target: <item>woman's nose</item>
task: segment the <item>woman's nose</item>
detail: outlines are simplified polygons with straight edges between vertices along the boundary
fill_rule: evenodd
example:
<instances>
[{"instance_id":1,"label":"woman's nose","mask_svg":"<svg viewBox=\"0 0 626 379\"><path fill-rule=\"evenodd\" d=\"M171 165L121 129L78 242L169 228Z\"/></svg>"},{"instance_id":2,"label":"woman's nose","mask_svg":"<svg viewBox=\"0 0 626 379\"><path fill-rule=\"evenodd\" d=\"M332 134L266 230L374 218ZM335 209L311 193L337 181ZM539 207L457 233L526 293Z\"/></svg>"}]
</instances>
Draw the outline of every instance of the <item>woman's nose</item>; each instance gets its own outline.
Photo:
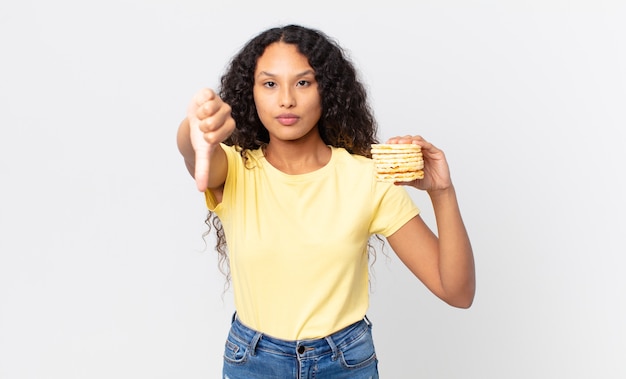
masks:
<instances>
[{"instance_id":1,"label":"woman's nose","mask_svg":"<svg viewBox=\"0 0 626 379\"><path fill-rule=\"evenodd\" d=\"M280 99L280 106L286 108L290 108L294 106L296 104L292 89L288 88L283 88L282 90L281 88Z\"/></svg>"}]
</instances>

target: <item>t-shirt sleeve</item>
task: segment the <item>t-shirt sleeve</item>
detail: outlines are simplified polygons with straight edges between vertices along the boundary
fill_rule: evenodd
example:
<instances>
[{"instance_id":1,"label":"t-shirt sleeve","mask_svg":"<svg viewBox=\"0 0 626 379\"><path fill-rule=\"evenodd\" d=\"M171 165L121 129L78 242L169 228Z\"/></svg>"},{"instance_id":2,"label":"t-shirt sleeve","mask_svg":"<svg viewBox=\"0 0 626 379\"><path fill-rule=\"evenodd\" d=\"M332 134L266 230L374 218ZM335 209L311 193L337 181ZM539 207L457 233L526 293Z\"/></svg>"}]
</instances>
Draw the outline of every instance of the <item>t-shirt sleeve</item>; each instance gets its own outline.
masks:
<instances>
[{"instance_id":1,"label":"t-shirt sleeve","mask_svg":"<svg viewBox=\"0 0 626 379\"><path fill-rule=\"evenodd\" d=\"M414 203L404 186L399 186L389 183L377 183L375 186L375 198L372 222L370 228L371 234L380 234L387 237L393 234L411 219L420 213L419 209Z\"/></svg>"},{"instance_id":2,"label":"t-shirt sleeve","mask_svg":"<svg viewBox=\"0 0 626 379\"><path fill-rule=\"evenodd\" d=\"M222 149L225 151L228 164L228 168L226 181L228 182L230 178L234 177L233 173L238 169L241 162L241 155L234 147L223 144L221 144ZM216 198L213 192L209 188L205 192L205 197L207 208L211 211L215 211L216 209L221 203L218 203ZM227 186L225 186L225 192Z\"/></svg>"}]
</instances>

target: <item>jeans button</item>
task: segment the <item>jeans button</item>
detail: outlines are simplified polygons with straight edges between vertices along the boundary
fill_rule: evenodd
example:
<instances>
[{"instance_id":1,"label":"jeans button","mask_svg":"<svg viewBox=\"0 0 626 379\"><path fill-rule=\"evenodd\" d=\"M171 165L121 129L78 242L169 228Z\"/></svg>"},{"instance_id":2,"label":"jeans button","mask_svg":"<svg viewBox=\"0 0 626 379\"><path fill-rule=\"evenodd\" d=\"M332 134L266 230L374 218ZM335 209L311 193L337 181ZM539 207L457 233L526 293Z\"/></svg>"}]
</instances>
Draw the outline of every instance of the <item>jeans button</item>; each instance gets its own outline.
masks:
<instances>
[{"instance_id":1,"label":"jeans button","mask_svg":"<svg viewBox=\"0 0 626 379\"><path fill-rule=\"evenodd\" d=\"M298 346L297 351L299 354L303 354L305 351L305 347L303 345L299 345L301 346Z\"/></svg>"}]
</instances>

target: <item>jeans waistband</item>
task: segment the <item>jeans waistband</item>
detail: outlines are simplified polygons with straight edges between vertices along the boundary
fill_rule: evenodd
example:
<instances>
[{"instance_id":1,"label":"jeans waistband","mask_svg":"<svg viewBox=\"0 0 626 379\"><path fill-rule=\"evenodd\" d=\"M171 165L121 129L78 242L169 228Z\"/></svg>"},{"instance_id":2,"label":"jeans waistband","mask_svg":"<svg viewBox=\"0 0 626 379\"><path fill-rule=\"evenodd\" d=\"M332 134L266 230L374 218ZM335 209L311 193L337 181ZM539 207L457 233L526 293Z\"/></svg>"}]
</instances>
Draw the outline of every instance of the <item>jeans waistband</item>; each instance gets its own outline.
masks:
<instances>
[{"instance_id":1,"label":"jeans waistband","mask_svg":"<svg viewBox=\"0 0 626 379\"><path fill-rule=\"evenodd\" d=\"M266 335L260 332L246 326L234 314L230 332L232 336L249 345L251 354L255 355L257 350L263 350L278 354L293 356L297 356L301 358L311 358L332 353L335 358L339 349L358 339L371 328L372 324L366 316L361 320L350 325L326 337L316 339L294 340L285 340Z\"/></svg>"}]
</instances>

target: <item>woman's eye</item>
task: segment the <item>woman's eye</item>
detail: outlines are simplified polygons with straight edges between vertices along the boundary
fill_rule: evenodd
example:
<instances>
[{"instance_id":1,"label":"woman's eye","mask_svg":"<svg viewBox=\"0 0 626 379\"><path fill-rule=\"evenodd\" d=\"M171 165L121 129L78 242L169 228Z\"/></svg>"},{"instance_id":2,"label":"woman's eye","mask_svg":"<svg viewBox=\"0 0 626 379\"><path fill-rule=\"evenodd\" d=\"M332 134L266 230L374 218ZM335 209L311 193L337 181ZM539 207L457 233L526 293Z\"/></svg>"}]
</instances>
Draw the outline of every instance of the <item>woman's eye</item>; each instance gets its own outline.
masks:
<instances>
[{"instance_id":1,"label":"woman's eye","mask_svg":"<svg viewBox=\"0 0 626 379\"><path fill-rule=\"evenodd\" d=\"M276 86L276 83L274 82L265 82L264 85L265 87L272 88Z\"/></svg>"},{"instance_id":2,"label":"woman's eye","mask_svg":"<svg viewBox=\"0 0 626 379\"><path fill-rule=\"evenodd\" d=\"M306 86L310 84L310 82L305 80L302 80L298 81L297 85L300 86Z\"/></svg>"}]
</instances>

